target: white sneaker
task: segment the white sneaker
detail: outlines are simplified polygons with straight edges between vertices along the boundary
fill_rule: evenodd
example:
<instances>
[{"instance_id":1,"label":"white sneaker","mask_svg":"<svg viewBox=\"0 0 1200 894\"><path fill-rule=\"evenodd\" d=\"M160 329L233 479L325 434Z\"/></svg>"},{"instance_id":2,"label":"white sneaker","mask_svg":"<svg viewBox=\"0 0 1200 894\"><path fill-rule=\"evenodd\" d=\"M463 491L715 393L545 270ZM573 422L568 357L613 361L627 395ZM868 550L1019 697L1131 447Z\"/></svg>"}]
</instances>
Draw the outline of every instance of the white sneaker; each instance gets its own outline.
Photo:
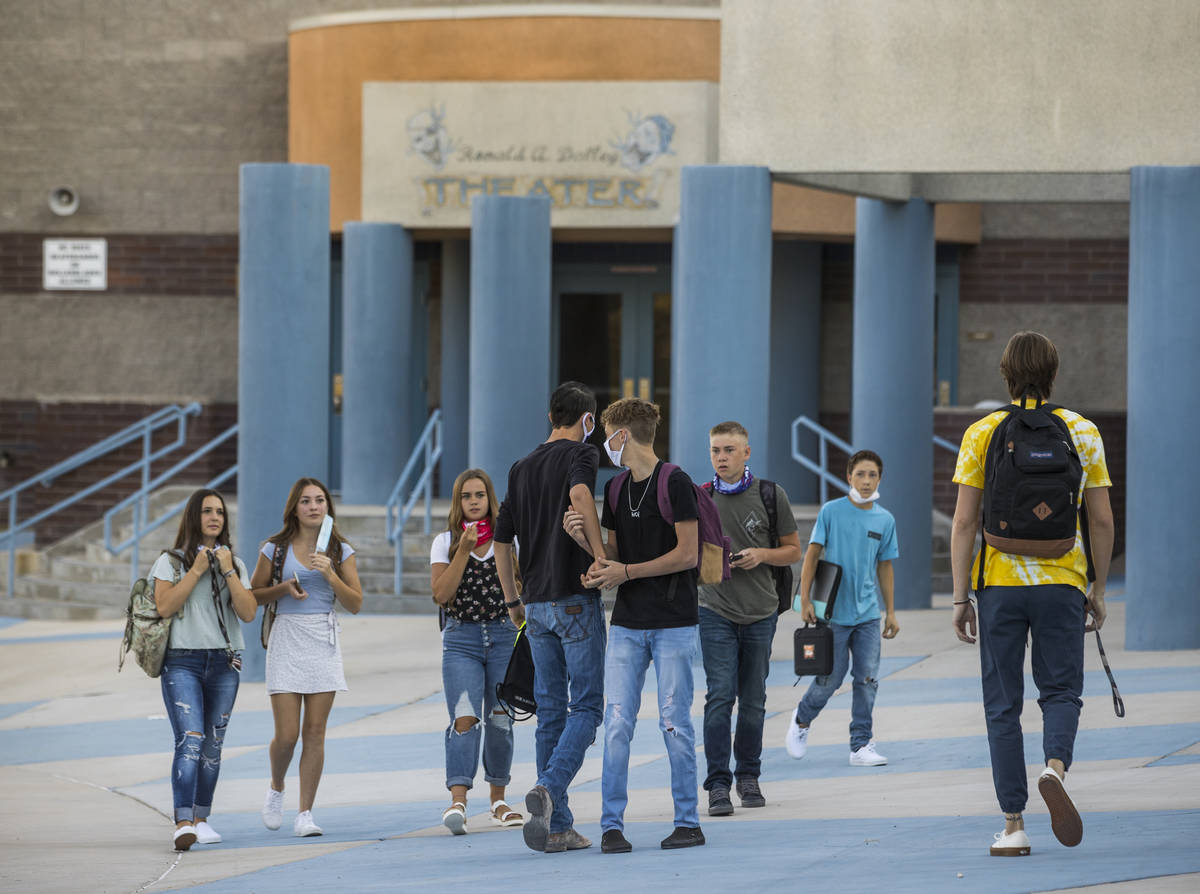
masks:
<instances>
[{"instance_id":1,"label":"white sneaker","mask_svg":"<svg viewBox=\"0 0 1200 894\"><path fill-rule=\"evenodd\" d=\"M196 842L197 838L194 826L190 824L178 828L174 831L173 838L173 842L174 848L178 851L186 851Z\"/></svg>"},{"instance_id":2,"label":"white sneaker","mask_svg":"<svg viewBox=\"0 0 1200 894\"><path fill-rule=\"evenodd\" d=\"M215 844L222 842L222 836L205 820L201 820L195 824L196 841L201 844Z\"/></svg>"},{"instance_id":3,"label":"white sneaker","mask_svg":"<svg viewBox=\"0 0 1200 894\"><path fill-rule=\"evenodd\" d=\"M877 752L873 742L869 743L856 750L851 752L849 759L849 766L880 766L888 764L887 758Z\"/></svg>"},{"instance_id":4,"label":"white sneaker","mask_svg":"<svg viewBox=\"0 0 1200 894\"><path fill-rule=\"evenodd\" d=\"M799 726L796 721L798 706L794 710L791 718L785 740L785 747L789 756L795 759L800 759L805 756L807 749L807 739L810 728Z\"/></svg>"},{"instance_id":5,"label":"white sneaker","mask_svg":"<svg viewBox=\"0 0 1200 894\"><path fill-rule=\"evenodd\" d=\"M302 837L319 836L323 834L323 830L315 824L311 811L302 811L297 816L294 823L294 833L296 837Z\"/></svg>"},{"instance_id":6,"label":"white sneaker","mask_svg":"<svg viewBox=\"0 0 1200 894\"><path fill-rule=\"evenodd\" d=\"M990 848L990 856L1028 856L1031 852L1031 843L1026 833L1022 828L1007 834L1001 832L995 834L993 843Z\"/></svg>"},{"instance_id":7,"label":"white sneaker","mask_svg":"<svg viewBox=\"0 0 1200 894\"><path fill-rule=\"evenodd\" d=\"M284 793L276 791L269 787L262 810L262 819L265 827L269 830L278 830L282 822L282 813Z\"/></svg>"}]
</instances>

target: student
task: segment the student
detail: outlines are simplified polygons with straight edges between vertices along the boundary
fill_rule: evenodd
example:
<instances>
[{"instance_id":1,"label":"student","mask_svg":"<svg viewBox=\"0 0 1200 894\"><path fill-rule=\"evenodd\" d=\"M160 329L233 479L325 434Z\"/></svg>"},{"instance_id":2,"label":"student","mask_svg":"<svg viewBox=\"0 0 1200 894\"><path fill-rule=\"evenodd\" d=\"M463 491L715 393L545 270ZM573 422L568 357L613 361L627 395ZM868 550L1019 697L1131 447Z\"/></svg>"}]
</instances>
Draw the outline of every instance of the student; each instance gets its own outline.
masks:
<instances>
[{"instance_id":1,"label":"student","mask_svg":"<svg viewBox=\"0 0 1200 894\"><path fill-rule=\"evenodd\" d=\"M177 850L188 850L193 843L214 844L223 840L208 822L219 773L223 742L239 686L243 635L238 619L251 622L257 609L245 564L230 552L231 537L223 497L215 490L201 489L191 494L181 518L172 552L161 554L150 571L155 583L155 604L160 617L172 617L160 681L162 694L175 742L171 773L175 818L174 844Z\"/></svg>"},{"instance_id":2,"label":"student","mask_svg":"<svg viewBox=\"0 0 1200 894\"><path fill-rule=\"evenodd\" d=\"M513 755L513 727L511 717L497 704L496 687L504 678L518 631L505 607L492 541L498 504L490 477L482 469L468 469L459 474L453 485L447 529L432 541L430 556L433 600L446 612L442 639L442 677L450 720L445 736L446 784L452 803L443 813L442 822L455 835L466 834L466 794L473 785L482 749L485 781L490 785L490 821L500 827L520 827L524 819L505 802Z\"/></svg>"},{"instance_id":3,"label":"student","mask_svg":"<svg viewBox=\"0 0 1200 894\"><path fill-rule=\"evenodd\" d=\"M527 818L522 831L525 843L531 850L553 853L590 847L591 842L575 831L567 793L602 718L605 621L599 592L581 585L581 576L591 564L588 556L562 528L563 513L569 506L581 514L585 539L597 555L603 550L593 494L598 464L597 448L585 442L595 428L595 396L578 381L560 385L551 396L549 414L552 430L547 440L512 466L494 537L496 563L510 617L518 624L524 603L526 629L535 668L534 686L538 720L535 736L537 783L526 796ZM511 560L514 537L521 543L523 592L519 599Z\"/></svg>"},{"instance_id":4,"label":"student","mask_svg":"<svg viewBox=\"0 0 1200 894\"><path fill-rule=\"evenodd\" d=\"M277 603L277 617L271 629L266 658L266 691L270 697L275 729L269 749L271 780L262 811L264 826L274 831L282 824L284 782L297 740L302 735L303 749L300 761L300 810L293 823L296 837L320 836L324 831L315 823L311 812L323 768L326 725L336 692L346 690L340 643L340 629L334 609L335 599L353 614L361 609L363 598L353 550L334 525L326 551L316 552L317 535L326 516L334 518L334 506L327 488L315 478L301 478L292 486L283 513L284 527L263 545L251 581L259 604ZM272 583L273 563L277 550L287 550L282 567L282 582Z\"/></svg>"},{"instance_id":5,"label":"student","mask_svg":"<svg viewBox=\"0 0 1200 894\"><path fill-rule=\"evenodd\" d=\"M803 619L812 624L816 619L810 593L820 557L842 567L841 581L830 624L834 635L834 663L832 675L815 678L793 713L785 741L788 754L797 760L805 757L809 726L840 685L849 668L853 677L849 765L857 767L886 765L887 759L876 751L872 738L872 713L877 690L880 653L880 613L878 595L882 594L885 612L882 638L891 639L900 631L894 612L894 580L892 560L899 556L894 517L876 503L884 465L878 454L865 449L854 454L847 465L848 496L828 502L821 506L802 565L801 594Z\"/></svg>"},{"instance_id":6,"label":"student","mask_svg":"<svg viewBox=\"0 0 1200 894\"><path fill-rule=\"evenodd\" d=\"M611 620L605 666L606 711L602 785L602 853L628 853L633 847L623 836L623 815L628 802L628 772L630 749L647 669L652 660L656 671L659 718L670 766L675 829L660 845L665 850L705 845L698 817L695 741L690 715L693 698L693 664L698 640L697 596L698 500L691 480L680 468L671 469L666 491L674 518L674 526L666 524L658 504L659 477L665 473L652 448L660 413L655 405L639 399L624 399L609 406L602 415L606 450L614 465L629 467L629 474L610 483L604 503L602 525L608 532L606 545L584 580L586 587L619 588ZM563 525L583 546L583 518L568 512Z\"/></svg>"},{"instance_id":7,"label":"student","mask_svg":"<svg viewBox=\"0 0 1200 894\"><path fill-rule=\"evenodd\" d=\"M756 480L747 465L751 452L746 428L736 421L720 422L710 430L710 456L714 471L711 485L705 485L719 511L723 530L733 543L732 579L719 584L699 587L699 629L707 687L704 711L704 749L707 766L708 815L725 816L734 812L729 790L734 783L742 808L764 807L766 802L759 785L767 677L779 605L771 566L786 566L800 561L802 554L796 523L783 487L762 479ZM762 488L772 488L777 530L772 532ZM737 722L732 749L736 769L730 773L731 714L736 700ZM778 546L771 547L773 533Z\"/></svg>"},{"instance_id":8,"label":"student","mask_svg":"<svg viewBox=\"0 0 1200 894\"><path fill-rule=\"evenodd\" d=\"M1111 486L1100 435L1094 423L1069 410L1055 408L1052 414L1063 422L1078 456L1082 474L1077 497L1086 507L1095 582L1088 584L1088 562L1079 518L1072 523L1075 535L1065 555L1041 557L986 548L983 589L976 593L983 698L995 790L1006 824L989 851L995 856L1022 856L1030 854L1030 842L1022 824L1028 793L1020 715L1024 697L1024 661L1027 636L1031 639L1033 680L1038 689L1043 722L1043 750L1046 766L1038 780L1038 789L1049 810L1054 834L1063 845L1076 846L1083 837L1082 821L1064 787L1065 772L1070 768L1082 701L1084 633L1102 627L1106 616L1105 592L1115 527L1107 488ZM994 411L970 426L964 435L953 480L959 485L951 536L953 587L953 627L959 640L976 642L976 614L968 593L978 581L979 557L972 559L985 485L985 462L991 437L1010 411ZM1050 339L1036 332L1017 332L1005 348L999 367L1013 403L1036 407L1050 397L1059 364L1058 352Z\"/></svg>"}]
</instances>

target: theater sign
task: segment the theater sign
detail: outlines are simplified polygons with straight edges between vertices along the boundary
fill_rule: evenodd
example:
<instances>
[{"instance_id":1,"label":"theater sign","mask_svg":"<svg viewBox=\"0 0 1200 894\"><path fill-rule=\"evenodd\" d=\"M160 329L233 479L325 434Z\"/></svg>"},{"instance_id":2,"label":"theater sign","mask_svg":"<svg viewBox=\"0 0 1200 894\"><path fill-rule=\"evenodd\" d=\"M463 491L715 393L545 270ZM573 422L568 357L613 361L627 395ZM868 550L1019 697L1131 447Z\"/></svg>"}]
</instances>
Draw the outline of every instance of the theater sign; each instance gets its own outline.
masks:
<instances>
[{"instance_id":1,"label":"theater sign","mask_svg":"<svg viewBox=\"0 0 1200 894\"><path fill-rule=\"evenodd\" d=\"M362 212L364 220L398 222L414 228L437 226L469 227L471 201L479 195L547 196L552 202L552 225L587 227L657 227L674 225L678 212L680 167L716 161L717 86L707 82L609 82L417 83L371 82L363 86L363 163Z\"/></svg>"}]
</instances>

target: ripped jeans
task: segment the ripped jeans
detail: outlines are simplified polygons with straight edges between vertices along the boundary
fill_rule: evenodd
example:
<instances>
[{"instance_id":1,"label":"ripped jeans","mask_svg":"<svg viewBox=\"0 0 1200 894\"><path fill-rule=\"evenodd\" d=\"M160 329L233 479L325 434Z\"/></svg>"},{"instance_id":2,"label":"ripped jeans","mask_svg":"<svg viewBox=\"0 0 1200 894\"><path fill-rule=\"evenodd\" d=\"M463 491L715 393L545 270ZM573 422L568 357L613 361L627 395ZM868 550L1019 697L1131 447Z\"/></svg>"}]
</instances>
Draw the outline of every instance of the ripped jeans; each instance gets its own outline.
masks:
<instances>
[{"instance_id":1,"label":"ripped jeans","mask_svg":"<svg viewBox=\"0 0 1200 894\"><path fill-rule=\"evenodd\" d=\"M447 618L443 634L443 652L442 663L443 685L450 717L445 740L446 786L462 785L471 788L477 771L482 741L484 780L491 785L508 786L514 747L512 721L505 713L497 713L496 683L502 682L512 654L517 630L507 617L490 621L473 622ZM484 721L475 723L467 732L455 731L455 720L463 717L474 717Z\"/></svg>"},{"instance_id":2,"label":"ripped jeans","mask_svg":"<svg viewBox=\"0 0 1200 894\"><path fill-rule=\"evenodd\" d=\"M209 817L220 768L221 753L227 726L239 687L239 674L228 666L225 650L221 649L167 649L160 681L164 702L172 727L175 742L171 776L173 793L175 821L201 821Z\"/></svg>"},{"instance_id":3,"label":"ripped jeans","mask_svg":"<svg viewBox=\"0 0 1200 894\"><path fill-rule=\"evenodd\" d=\"M605 687L607 702L604 722L605 732L602 778L602 830L623 829L623 816L628 800L628 774L631 741L640 707L642 690L648 666L653 662L656 671L659 726L663 734L670 769L675 827L699 828L695 737L691 719L693 695L693 665L698 646L698 626L641 630L612 625L610 629L605 665Z\"/></svg>"},{"instance_id":4,"label":"ripped jeans","mask_svg":"<svg viewBox=\"0 0 1200 894\"><path fill-rule=\"evenodd\" d=\"M811 723L841 684L848 670L853 674L850 734L850 749L856 750L868 744L872 737L872 717L878 684L878 674L881 650L880 620L877 618L854 626L831 624L834 640L834 663L831 675L816 678L799 702L796 720L801 723Z\"/></svg>"}]
</instances>

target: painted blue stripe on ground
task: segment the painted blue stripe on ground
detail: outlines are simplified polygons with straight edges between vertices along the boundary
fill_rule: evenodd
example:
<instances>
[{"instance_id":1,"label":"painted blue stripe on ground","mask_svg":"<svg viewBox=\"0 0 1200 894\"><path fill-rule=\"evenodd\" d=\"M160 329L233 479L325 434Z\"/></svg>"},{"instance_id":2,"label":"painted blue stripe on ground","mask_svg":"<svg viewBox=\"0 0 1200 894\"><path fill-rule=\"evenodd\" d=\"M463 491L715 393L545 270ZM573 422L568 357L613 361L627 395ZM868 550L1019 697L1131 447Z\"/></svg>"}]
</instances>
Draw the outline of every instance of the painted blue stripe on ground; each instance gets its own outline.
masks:
<instances>
[{"instance_id":1,"label":"painted blue stripe on ground","mask_svg":"<svg viewBox=\"0 0 1200 894\"><path fill-rule=\"evenodd\" d=\"M349 887L364 894L395 891L402 875L404 891L443 891L456 879L506 878L534 891L569 884L572 894L598 894L670 886L702 891L743 891L750 880L756 890L857 891L887 890L891 894L924 894L931 891L980 892L1040 891L1200 871L1200 851L1194 846L1200 827L1199 811L1082 814L1086 832L1081 846L1067 850L1052 839L1047 816L1031 815L1025 820L1034 848L1030 858L996 859L987 854L998 819L986 817L936 817L905 819L739 821L738 817L703 822L707 846L674 852L660 851L657 842L671 830L665 823L632 823L625 830L635 849L630 855L602 855L599 850L600 828L594 823L578 823L577 830L594 841L594 847L574 854L544 855L525 850L519 832L380 841L342 852L290 863L191 888L206 894L269 894L317 889L339 890Z\"/></svg>"},{"instance_id":2,"label":"painted blue stripe on ground","mask_svg":"<svg viewBox=\"0 0 1200 894\"><path fill-rule=\"evenodd\" d=\"M1172 754L1147 764L1150 767L1161 767L1185 765L1196 763L1200 763L1200 754Z\"/></svg>"},{"instance_id":3,"label":"painted blue stripe on ground","mask_svg":"<svg viewBox=\"0 0 1200 894\"><path fill-rule=\"evenodd\" d=\"M4 719L35 707L46 702L42 700L36 701L13 703L0 703L0 719Z\"/></svg>"},{"instance_id":4,"label":"painted blue stripe on ground","mask_svg":"<svg viewBox=\"0 0 1200 894\"><path fill-rule=\"evenodd\" d=\"M124 633L102 632L94 632L92 633L81 633L24 637L8 637L0 638L0 645L15 645L57 642L63 642L87 640L110 640L117 644L121 639Z\"/></svg>"},{"instance_id":5,"label":"painted blue stripe on ground","mask_svg":"<svg viewBox=\"0 0 1200 894\"><path fill-rule=\"evenodd\" d=\"M25 623L27 619L15 617L0 616L0 629L6 628L20 624Z\"/></svg>"}]
</instances>

